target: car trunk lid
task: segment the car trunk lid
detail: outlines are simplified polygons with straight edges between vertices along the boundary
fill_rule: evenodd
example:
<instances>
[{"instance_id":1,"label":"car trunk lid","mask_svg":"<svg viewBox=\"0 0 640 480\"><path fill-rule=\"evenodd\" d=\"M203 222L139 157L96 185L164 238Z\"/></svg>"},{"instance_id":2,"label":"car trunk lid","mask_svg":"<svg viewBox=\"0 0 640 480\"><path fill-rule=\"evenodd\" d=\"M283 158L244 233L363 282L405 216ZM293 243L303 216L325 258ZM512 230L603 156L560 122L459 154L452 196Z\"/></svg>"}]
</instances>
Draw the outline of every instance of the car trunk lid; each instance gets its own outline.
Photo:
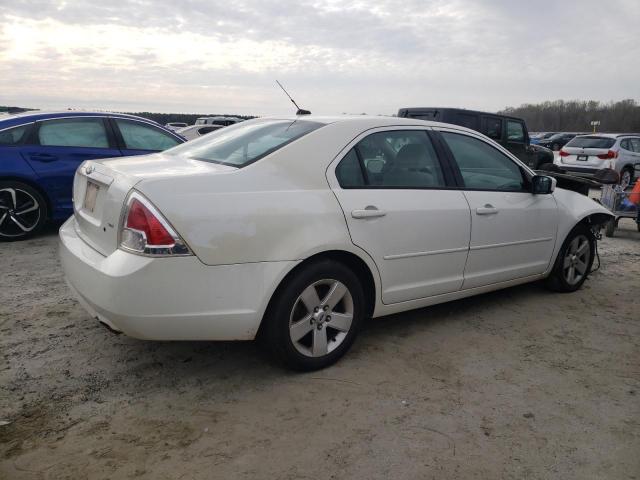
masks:
<instances>
[{"instance_id":1,"label":"car trunk lid","mask_svg":"<svg viewBox=\"0 0 640 480\"><path fill-rule=\"evenodd\" d=\"M74 180L73 196L74 210L79 236L93 248L105 256L109 255L118 248L118 238L123 207L129 192L139 183L148 180L193 175L229 172L237 170L231 167L168 155L155 154L144 156L126 157L115 159L85 162L78 168Z\"/></svg>"}]
</instances>

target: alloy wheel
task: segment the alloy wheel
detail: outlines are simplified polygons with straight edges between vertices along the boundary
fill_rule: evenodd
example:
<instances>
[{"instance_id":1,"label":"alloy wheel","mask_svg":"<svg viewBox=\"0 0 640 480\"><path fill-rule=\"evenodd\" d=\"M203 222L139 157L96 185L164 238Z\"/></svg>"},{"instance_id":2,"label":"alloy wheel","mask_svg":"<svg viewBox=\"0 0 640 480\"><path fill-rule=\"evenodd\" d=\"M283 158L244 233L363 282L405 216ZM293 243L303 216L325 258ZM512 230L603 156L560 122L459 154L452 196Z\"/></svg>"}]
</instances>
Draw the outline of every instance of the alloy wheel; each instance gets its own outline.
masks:
<instances>
[{"instance_id":1,"label":"alloy wheel","mask_svg":"<svg viewBox=\"0 0 640 480\"><path fill-rule=\"evenodd\" d=\"M631 184L632 180L632 174L629 170L625 169L624 171L623 169L620 179L620 185L623 190L625 189Z\"/></svg>"},{"instance_id":2,"label":"alloy wheel","mask_svg":"<svg viewBox=\"0 0 640 480\"><path fill-rule=\"evenodd\" d=\"M40 220L41 212L40 206L36 198L26 191L18 188L7 187L0 189L0 236L12 238L20 237L26 235L36 228Z\"/></svg>"},{"instance_id":3,"label":"alloy wheel","mask_svg":"<svg viewBox=\"0 0 640 480\"><path fill-rule=\"evenodd\" d=\"M585 235L577 235L570 243L566 251L563 262L563 273L565 281L570 285L577 285L588 273L589 264L591 253L591 248L589 240Z\"/></svg>"},{"instance_id":4,"label":"alloy wheel","mask_svg":"<svg viewBox=\"0 0 640 480\"><path fill-rule=\"evenodd\" d=\"M352 296L348 289L342 282L332 279L323 279L312 284L305 288L294 303L289 320L289 332L291 341L298 352L308 357L322 357L333 351L344 341L352 325L354 310L354 304Z\"/></svg>"}]
</instances>

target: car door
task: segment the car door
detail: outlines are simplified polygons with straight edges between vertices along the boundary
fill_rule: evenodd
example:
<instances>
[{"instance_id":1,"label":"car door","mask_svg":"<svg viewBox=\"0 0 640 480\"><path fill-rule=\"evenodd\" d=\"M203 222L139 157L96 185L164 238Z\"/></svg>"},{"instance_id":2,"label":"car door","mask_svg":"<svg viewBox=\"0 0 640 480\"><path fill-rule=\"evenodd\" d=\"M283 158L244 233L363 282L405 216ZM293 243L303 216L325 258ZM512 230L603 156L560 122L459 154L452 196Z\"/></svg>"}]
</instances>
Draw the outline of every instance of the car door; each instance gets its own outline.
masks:
<instances>
[{"instance_id":1,"label":"car door","mask_svg":"<svg viewBox=\"0 0 640 480\"><path fill-rule=\"evenodd\" d=\"M362 135L346 148L344 156L333 163L335 170L328 174L329 181L343 210L352 241L372 257L380 273L382 288L382 302L389 304L457 291L462 287L464 266L467 258L470 230L469 207L462 193L454 188L452 174L441 163L430 137L424 128L409 129L405 127L375 131Z\"/></svg>"},{"instance_id":2,"label":"car door","mask_svg":"<svg viewBox=\"0 0 640 480\"><path fill-rule=\"evenodd\" d=\"M45 187L58 207L72 211L72 191L73 179L76 169L84 160L115 157L122 155L114 145L104 118L95 116L81 117L73 117L48 119L37 121L28 140L22 148L22 155L40 179L40 183Z\"/></svg>"},{"instance_id":3,"label":"car door","mask_svg":"<svg viewBox=\"0 0 640 480\"><path fill-rule=\"evenodd\" d=\"M441 129L439 133L451 157L461 189L471 208L471 232L469 256L465 267L463 288L467 289L535 275L545 272L550 262L556 238L557 222L557 206L553 195L535 195L530 192L530 173L501 150L481 137L454 130Z\"/></svg>"},{"instance_id":4,"label":"car door","mask_svg":"<svg viewBox=\"0 0 640 480\"><path fill-rule=\"evenodd\" d=\"M128 156L149 154L165 150L183 142L180 138L164 130L149 123L131 119L125 119L113 117L112 122L114 130L122 155Z\"/></svg>"}]
</instances>

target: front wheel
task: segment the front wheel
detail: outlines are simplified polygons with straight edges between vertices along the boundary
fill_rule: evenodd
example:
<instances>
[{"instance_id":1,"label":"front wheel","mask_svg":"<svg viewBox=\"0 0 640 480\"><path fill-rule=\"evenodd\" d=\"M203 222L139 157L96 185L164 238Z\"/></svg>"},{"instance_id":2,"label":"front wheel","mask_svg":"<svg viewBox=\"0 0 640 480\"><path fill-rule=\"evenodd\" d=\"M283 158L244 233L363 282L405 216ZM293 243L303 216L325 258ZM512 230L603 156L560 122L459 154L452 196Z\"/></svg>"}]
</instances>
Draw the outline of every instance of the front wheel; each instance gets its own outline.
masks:
<instances>
[{"instance_id":1,"label":"front wheel","mask_svg":"<svg viewBox=\"0 0 640 480\"><path fill-rule=\"evenodd\" d=\"M546 282L547 286L552 290L560 292L572 292L578 290L585 281L589 274L594 260L596 243L595 237L592 231L586 225L577 225L570 233L567 237L561 248L552 271Z\"/></svg>"},{"instance_id":2,"label":"front wheel","mask_svg":"<svg viewBox=\"0 0 640 480\"><path fill-rule=\"evenodd\" d=\"M13 241L26 239L39 231L47 221L47 209L45 200L39 192L30 186L16 181L0 181L0 241Z\"/></svg>"},{"instance_id":3,"label":"front wheel","mask_svg":"<svg viewBox=\"0 0 640 480\"><path fill-rule=\"evenodd\" d=\"M334 363L348 351L354 341L363 318L365 310L365 304L363 290L357 276L348 268L342 264L331 260L323 260L302 267L289 278L273 299L265 318L261 340L277 360L292 369L306 371L324 368Z\"/></svg>"}]
</instances>

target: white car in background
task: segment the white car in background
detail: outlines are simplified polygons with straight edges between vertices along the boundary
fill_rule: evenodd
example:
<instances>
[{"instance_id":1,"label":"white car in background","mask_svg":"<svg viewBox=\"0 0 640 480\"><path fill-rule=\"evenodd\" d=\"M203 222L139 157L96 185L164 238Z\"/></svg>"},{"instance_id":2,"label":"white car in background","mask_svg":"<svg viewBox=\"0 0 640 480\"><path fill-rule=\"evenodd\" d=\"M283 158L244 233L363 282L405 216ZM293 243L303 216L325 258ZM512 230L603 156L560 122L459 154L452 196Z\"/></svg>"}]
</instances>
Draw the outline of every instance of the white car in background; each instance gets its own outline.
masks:
<instances>
[{"instance_id":1,"label":"white car in background","mask_svg":"<svg viewBox=\"0 0 640 480\"><path fill-rule=\"evenodd\" d=\"M459 126L391 117L306 117L262 118L225 128L159 154L142 157L87 161L78 168L74 185L75 214L60 229L62 263L68 282L90 315L115 330L137 338L164 340L250 340L258 336L277 358L294 369L311 370L331 365L348 350L364 320L543 279L556 291L576 291L588 277L595 253L594 229L612 217L599 203L574 192L555 188L554 178L537 175L505 149L477 132Z\"/></svg>"},{"instance_id":2,"label":"white car in background","mask_svg":"<svg viewBox=\"0 0 640 480\"><path fill-rule=\"evenodd\" d=\"M580 176L592 176L598 169L609 168L616 170L620 176L620 185L625 189L634 181L634 164L640 164L640 134L594 134L578 136L571 140L560 150L556 163L560 169Z\"/></svg>"},{"instance_id":3,"label":"white car in background","mask_svg":"<svg viewBox=\"0 0 640 480\"><path fill-rule=\"evenodd\" d=\"M221 125L192 125L185 128L178 129L176 132L187 140L192 140L201 136L212 132L224 127Z\"/></svg>"},{"instance_id":4,"label":"white car in background","mask_svg":"<svg viewBox=\"0 0 640 480\"><path fill-rule=\"evenodd\" d=\"M165 123L165 127L175 131L177 130L188 126L188 124L183 122L170 122L166 124Z\"/></svg>"}]
</instances>

